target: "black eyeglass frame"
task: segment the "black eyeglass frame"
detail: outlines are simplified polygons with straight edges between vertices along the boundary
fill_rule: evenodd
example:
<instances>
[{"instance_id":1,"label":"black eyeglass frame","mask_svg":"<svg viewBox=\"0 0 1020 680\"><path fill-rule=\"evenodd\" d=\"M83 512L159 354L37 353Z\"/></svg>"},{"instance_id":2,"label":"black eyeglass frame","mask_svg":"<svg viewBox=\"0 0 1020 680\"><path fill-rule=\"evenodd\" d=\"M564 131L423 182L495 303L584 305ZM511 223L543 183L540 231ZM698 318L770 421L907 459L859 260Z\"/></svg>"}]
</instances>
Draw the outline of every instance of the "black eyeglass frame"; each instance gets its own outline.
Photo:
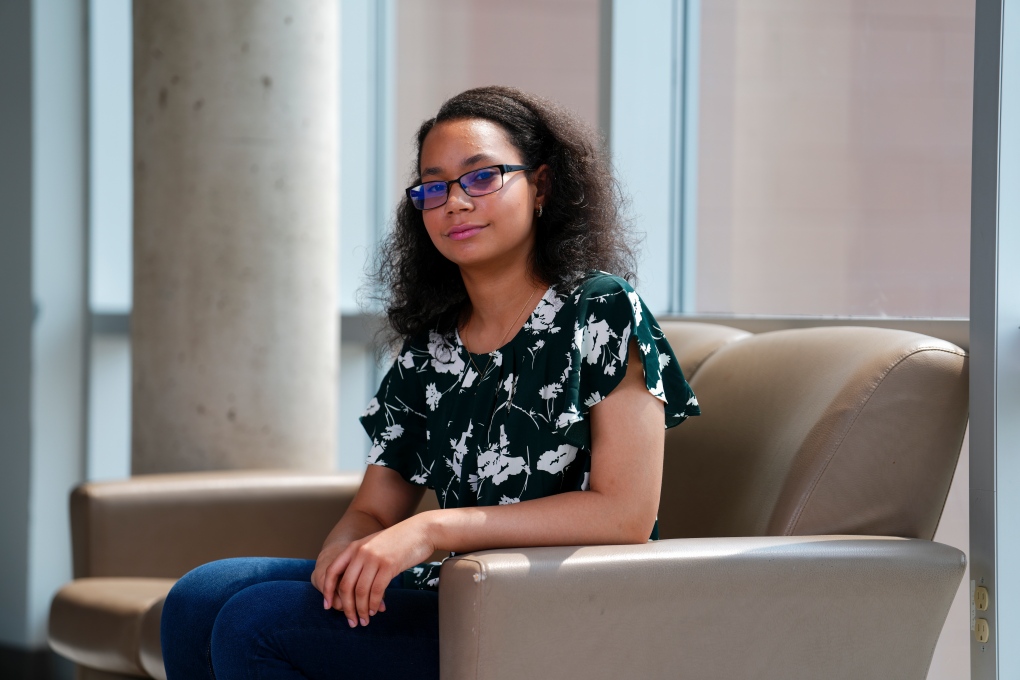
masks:
<instances>
[{"instance_id":1,"label":"black eyeglass frame","mask_svg":"<svg viewBox=\"0 0 1020 680\"><path fill-rule=\"evenodd\" d=\"M414 185L405 189L405 193L414 206L421 211L430 210L443 206L449 200L451 184L458 183L466 194L473 197L482 196L497 192L505 186L505 174L512 172L534 170L530 165L495 164L471 170L452 180L434 180ZM500 186L493 190L478 194L472 194L469 188L462 181L464 177L487 169L499 169L501 176ZM445 184L445 190L446 200L439 204L428 208L419 208L415 203L411 192L431 184Z\"/></svg>"}]
</instances>

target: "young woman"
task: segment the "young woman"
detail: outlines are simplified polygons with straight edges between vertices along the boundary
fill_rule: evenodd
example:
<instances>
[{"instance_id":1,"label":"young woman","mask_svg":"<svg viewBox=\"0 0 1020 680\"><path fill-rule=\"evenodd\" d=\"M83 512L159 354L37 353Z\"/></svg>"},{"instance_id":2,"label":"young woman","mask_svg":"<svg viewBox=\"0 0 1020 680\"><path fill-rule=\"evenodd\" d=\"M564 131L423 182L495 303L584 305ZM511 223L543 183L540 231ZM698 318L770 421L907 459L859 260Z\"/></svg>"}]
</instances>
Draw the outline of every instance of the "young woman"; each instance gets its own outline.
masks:
<instances>
[{"instance_id":1,"label":"young woman","mask_svg":"<svg viewBox=\"0 0 1020 680\"><path fill-rule=\"evenodd\" d=\"M486 86L449 99L417 132L417 181L408 190L378 266L396 358L361 421L372 440L368 469L354 501L327 538L316 561L262 558L226 560L199 567L180 580L166 599L162 623L163 654L169 680L205 678L438 678L438 563L423 563L437 550L461 553L490 548L554 545L642 543L655 533L665 430L700 410L652 315L628 283L632 261L618 186L593 130L558 105L514 89ZM441 509L411 516L427 487L435 490Z\"/></svg>"}]
</instances>

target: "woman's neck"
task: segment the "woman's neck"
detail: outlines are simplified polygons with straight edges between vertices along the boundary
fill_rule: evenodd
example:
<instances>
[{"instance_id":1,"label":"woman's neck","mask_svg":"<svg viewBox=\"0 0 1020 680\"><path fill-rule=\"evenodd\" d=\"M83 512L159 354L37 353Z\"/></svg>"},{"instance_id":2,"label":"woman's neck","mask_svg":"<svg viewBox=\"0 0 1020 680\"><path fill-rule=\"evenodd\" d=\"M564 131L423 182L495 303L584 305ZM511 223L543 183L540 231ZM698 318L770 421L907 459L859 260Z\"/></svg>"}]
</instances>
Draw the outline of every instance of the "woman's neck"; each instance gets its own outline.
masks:
<instances>
[{"instance_id":1,"label":"woman's neck","mask_svg":"<svg viewBox=\"0 0 1020 680\"><path fill-rule=\"evenodd\" d=\"M483 353L497 349L523 326L546 289L549 285L521 268L496 272L486 272L483 276L462 270L462 277L471 305L461 322L460 332L462 341L474 353Z\"/></svg>"}]
</instances>

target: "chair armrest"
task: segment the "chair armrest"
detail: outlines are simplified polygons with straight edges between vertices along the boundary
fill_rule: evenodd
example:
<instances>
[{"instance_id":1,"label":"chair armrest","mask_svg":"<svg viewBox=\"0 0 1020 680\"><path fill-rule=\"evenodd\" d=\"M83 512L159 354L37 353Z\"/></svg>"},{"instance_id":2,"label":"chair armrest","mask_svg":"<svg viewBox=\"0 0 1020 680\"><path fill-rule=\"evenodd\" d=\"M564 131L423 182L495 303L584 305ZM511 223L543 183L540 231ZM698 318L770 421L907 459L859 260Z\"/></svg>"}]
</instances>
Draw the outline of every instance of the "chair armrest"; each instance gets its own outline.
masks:
<instances>
[{"instance_id":1,"label":"chair armrest","mask_svg":"<svg viewBox=\"0 0 1020 680\"><path fill-rule=\"evenodd\" d=\"M826 678L888 678L924 680L936 642L964 570L965 556L954 548L922 540L846 536L670 539L636 546L561 547L487 551L449 559L442 568L439 591L441 676L444 680L492 680L528 677L641 678L783 678L787 680Z\"/></svg>"},{"instance_id":2,"label":"chair armrest","mask_svg":"<svg viewBox=\"0 0 1020 680\"><path fill-rule=\"evenodd\" d=\"M237 556L270 556L315 558L325 537L353 499L361 480L361 474L322 474L288 471L232 471L146 475L116 481L85 483L73 490L70 501L74 571L75 578L104 576L177 578L198 565L212 560Z\"/></svg>"}]
</instances>

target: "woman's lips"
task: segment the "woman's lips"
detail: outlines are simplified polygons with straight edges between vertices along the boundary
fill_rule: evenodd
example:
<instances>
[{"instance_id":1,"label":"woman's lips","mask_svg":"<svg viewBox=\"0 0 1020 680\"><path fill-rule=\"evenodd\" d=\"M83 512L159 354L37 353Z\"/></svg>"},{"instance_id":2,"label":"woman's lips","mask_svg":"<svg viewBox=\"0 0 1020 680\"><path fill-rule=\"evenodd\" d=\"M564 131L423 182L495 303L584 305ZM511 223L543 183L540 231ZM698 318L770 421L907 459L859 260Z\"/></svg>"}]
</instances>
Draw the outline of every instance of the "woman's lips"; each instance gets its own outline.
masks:
<instances>
[{"instance_id":1,"label":"woman's lips","mask_svg":"<svg viewBox=\"0 0 1020 680\"><path fill-rule=\"evenodd\" d=\"M463 240L472 237L481 231L484 227L481 225L459 225L452 228L447 235L451 240Z\"/></svg>"}]
</instances>

